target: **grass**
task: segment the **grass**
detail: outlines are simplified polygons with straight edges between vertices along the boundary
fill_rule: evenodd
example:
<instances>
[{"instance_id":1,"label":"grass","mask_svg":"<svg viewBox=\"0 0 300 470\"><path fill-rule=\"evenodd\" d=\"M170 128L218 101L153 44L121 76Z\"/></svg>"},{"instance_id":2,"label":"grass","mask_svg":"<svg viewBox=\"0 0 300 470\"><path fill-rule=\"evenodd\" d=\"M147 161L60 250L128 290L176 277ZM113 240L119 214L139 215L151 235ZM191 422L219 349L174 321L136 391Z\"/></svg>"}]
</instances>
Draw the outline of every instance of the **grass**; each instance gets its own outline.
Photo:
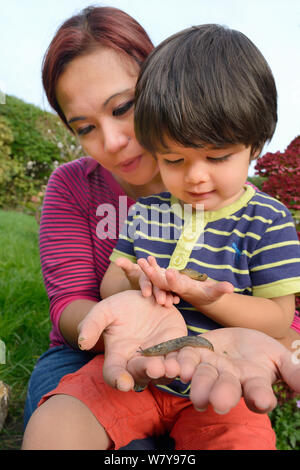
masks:
<instances>
[{"instance_id":1,"label":"grass","mask_svg":"<svg viewBox=\"0 0 300 470\"><path fill-rule=\"evenodd\" d=\"M23 430L23 412L26 395L27 384L37 358L48 348L50 325L48 310L48 300L43 283L40 266L38 247L38 226L35 218L21 213L0 211L0 339L6 343L6 364L0 364L0 378L11 387L11 396L9 412L5 425L0 435L0 450L20 448Z\"/></svg>"},{"instance_id":2,"label":"grass","mask_svg":"<svg viewBox=\"0 0 300 470\"><path fill-rule=\"evenodd\" d=\"M48 313L48 300L44 287L41 273L38 246L38 226L34 217L15 212L0 211L0 338L5 342L7 351L6 364L0 366L0 378L11 387L11 398L8 416L3 429L0 433L0 450L7 450L20 449L23 430L23 412L26 395L27 384L36 361L39 356L48 348L49 340L50 323ZM283 387L277 387L280 404L270 415L277 437L277 447L281 450L300 450L300 411L297 407L297 400L289 395Z\"/></svg>"}]
</instances>

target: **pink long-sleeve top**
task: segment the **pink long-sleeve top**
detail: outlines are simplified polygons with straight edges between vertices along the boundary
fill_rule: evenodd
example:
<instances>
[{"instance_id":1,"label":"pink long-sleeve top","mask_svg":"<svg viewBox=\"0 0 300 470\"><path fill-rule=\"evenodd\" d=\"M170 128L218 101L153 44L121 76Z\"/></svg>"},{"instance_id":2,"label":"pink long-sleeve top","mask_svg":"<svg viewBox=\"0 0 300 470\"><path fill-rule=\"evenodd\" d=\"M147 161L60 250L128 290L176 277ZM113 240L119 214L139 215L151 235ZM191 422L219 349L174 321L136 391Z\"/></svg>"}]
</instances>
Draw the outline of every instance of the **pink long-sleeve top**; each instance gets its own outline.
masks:
<instances>
[{"instance_id":1,"label":"pink long-sleeve top","mask_svg":"<svg viewBox=\"0 0 300 470\"><path fill-rule=\"evenodd\" d=\"M43 205L40 229L40 253L43 276L50 303L50 316L53 327L50 335L51 347L65 343L64 339L60 332L59 321L61 314L68 304L78 299L100 300L99 287L104 274L109 264L109 257L117 241L119 230L127 216L128 208L135 202L127 197L123 190L110 173L89 157L84 157L62 165L54 171L49 180Z\"/></svg>"}]
</instances>

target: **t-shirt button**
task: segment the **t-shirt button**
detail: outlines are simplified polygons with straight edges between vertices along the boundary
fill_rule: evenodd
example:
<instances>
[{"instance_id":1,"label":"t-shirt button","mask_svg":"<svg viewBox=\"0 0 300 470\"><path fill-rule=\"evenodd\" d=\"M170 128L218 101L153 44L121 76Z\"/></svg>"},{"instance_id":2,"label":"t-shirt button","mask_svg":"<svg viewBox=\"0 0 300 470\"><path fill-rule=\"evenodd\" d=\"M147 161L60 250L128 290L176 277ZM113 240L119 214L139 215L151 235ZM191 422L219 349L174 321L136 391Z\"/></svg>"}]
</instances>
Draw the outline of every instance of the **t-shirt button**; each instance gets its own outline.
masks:
<instances>
[{"instance_id":1,"label":"t-shirt button","mask_svg":"<svg viewBox=\"0 0 300 470\"><path fill-rule=\"evenodd\" d=\"M183 240L186 241L193 241L195 238L195 234L191 233L187 233L189 232L183 234Z\"/></svg>"},{"instance_id":2,"label":"t-shirt button","mask_svg":"<svg viewBox=\"0 0 300 470\"><path fill-rule=\"evenodd\" d=\"M179 266L182 262L183 261L183 257L181 255L177 255L174 259L173 262L175 266Z\"/></svg>"}]
</instances>

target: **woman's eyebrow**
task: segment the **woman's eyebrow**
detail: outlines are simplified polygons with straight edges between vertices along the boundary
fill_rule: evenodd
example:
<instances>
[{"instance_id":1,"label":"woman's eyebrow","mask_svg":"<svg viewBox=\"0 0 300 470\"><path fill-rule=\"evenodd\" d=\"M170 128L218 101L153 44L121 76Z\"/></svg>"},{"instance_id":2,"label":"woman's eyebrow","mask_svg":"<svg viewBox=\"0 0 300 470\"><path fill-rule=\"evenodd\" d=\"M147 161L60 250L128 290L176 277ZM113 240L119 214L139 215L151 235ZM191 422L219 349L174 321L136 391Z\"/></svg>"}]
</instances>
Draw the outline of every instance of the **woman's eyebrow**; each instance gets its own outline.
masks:
<instances>
[{"instance_id":1,"label":"woman's eyebrow","mask_svg":"<svg viewBox=\"0 0 300 470\"><path fill-rule=\"evenodd\" d=\"M86 120L87 118L83 116L80 116L76 117L72 117L68 122L68 124L72 124L70 123L81 120Z\"/></svg>"},{"instance_id":2,"label":"woman's eyebrow","mask_svg":"<svg viewBox=\"0 0 300 470\"><path fill-rule=\"evenodd\" d=\"M110 101L111 100L116 97L127 93L135 89L129 88L116 93L115 93L107 98L104 102L103 105L103 107L107 106L107 105ZM85 120L88 118L84 116L75 116L77 117L72 117L69 121L68 119L68 124L81 120Z\"/></svg>"}]
</instances>

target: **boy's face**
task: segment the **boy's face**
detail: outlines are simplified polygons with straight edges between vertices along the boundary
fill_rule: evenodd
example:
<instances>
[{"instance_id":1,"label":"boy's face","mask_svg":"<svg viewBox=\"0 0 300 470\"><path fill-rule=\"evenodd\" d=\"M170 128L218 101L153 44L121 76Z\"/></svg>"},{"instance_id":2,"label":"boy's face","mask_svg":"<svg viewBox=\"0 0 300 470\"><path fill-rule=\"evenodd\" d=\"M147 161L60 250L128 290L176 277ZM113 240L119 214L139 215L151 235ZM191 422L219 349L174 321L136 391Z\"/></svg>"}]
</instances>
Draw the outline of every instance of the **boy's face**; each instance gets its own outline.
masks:
<instances>
[{"instance_id":1,"label":"boy's face","mask_svg":"<svg viewBox=\"0 0 300 470\"><path fill-rule=\"evenodd\" d=\"M239 198L244 193L244 185L247 179L250 160L250 147L246 147L242 144L234 145L221 149L216 149L209 145L204 148L197 149L184 147L176 143L166 140L168 150L163 153L156 153L156 155L162 179L168 191L184 203L191 204L194 208L197 204L203 204L206 211L213 211L229 205Z\"/></svg>"}]
</instances>

